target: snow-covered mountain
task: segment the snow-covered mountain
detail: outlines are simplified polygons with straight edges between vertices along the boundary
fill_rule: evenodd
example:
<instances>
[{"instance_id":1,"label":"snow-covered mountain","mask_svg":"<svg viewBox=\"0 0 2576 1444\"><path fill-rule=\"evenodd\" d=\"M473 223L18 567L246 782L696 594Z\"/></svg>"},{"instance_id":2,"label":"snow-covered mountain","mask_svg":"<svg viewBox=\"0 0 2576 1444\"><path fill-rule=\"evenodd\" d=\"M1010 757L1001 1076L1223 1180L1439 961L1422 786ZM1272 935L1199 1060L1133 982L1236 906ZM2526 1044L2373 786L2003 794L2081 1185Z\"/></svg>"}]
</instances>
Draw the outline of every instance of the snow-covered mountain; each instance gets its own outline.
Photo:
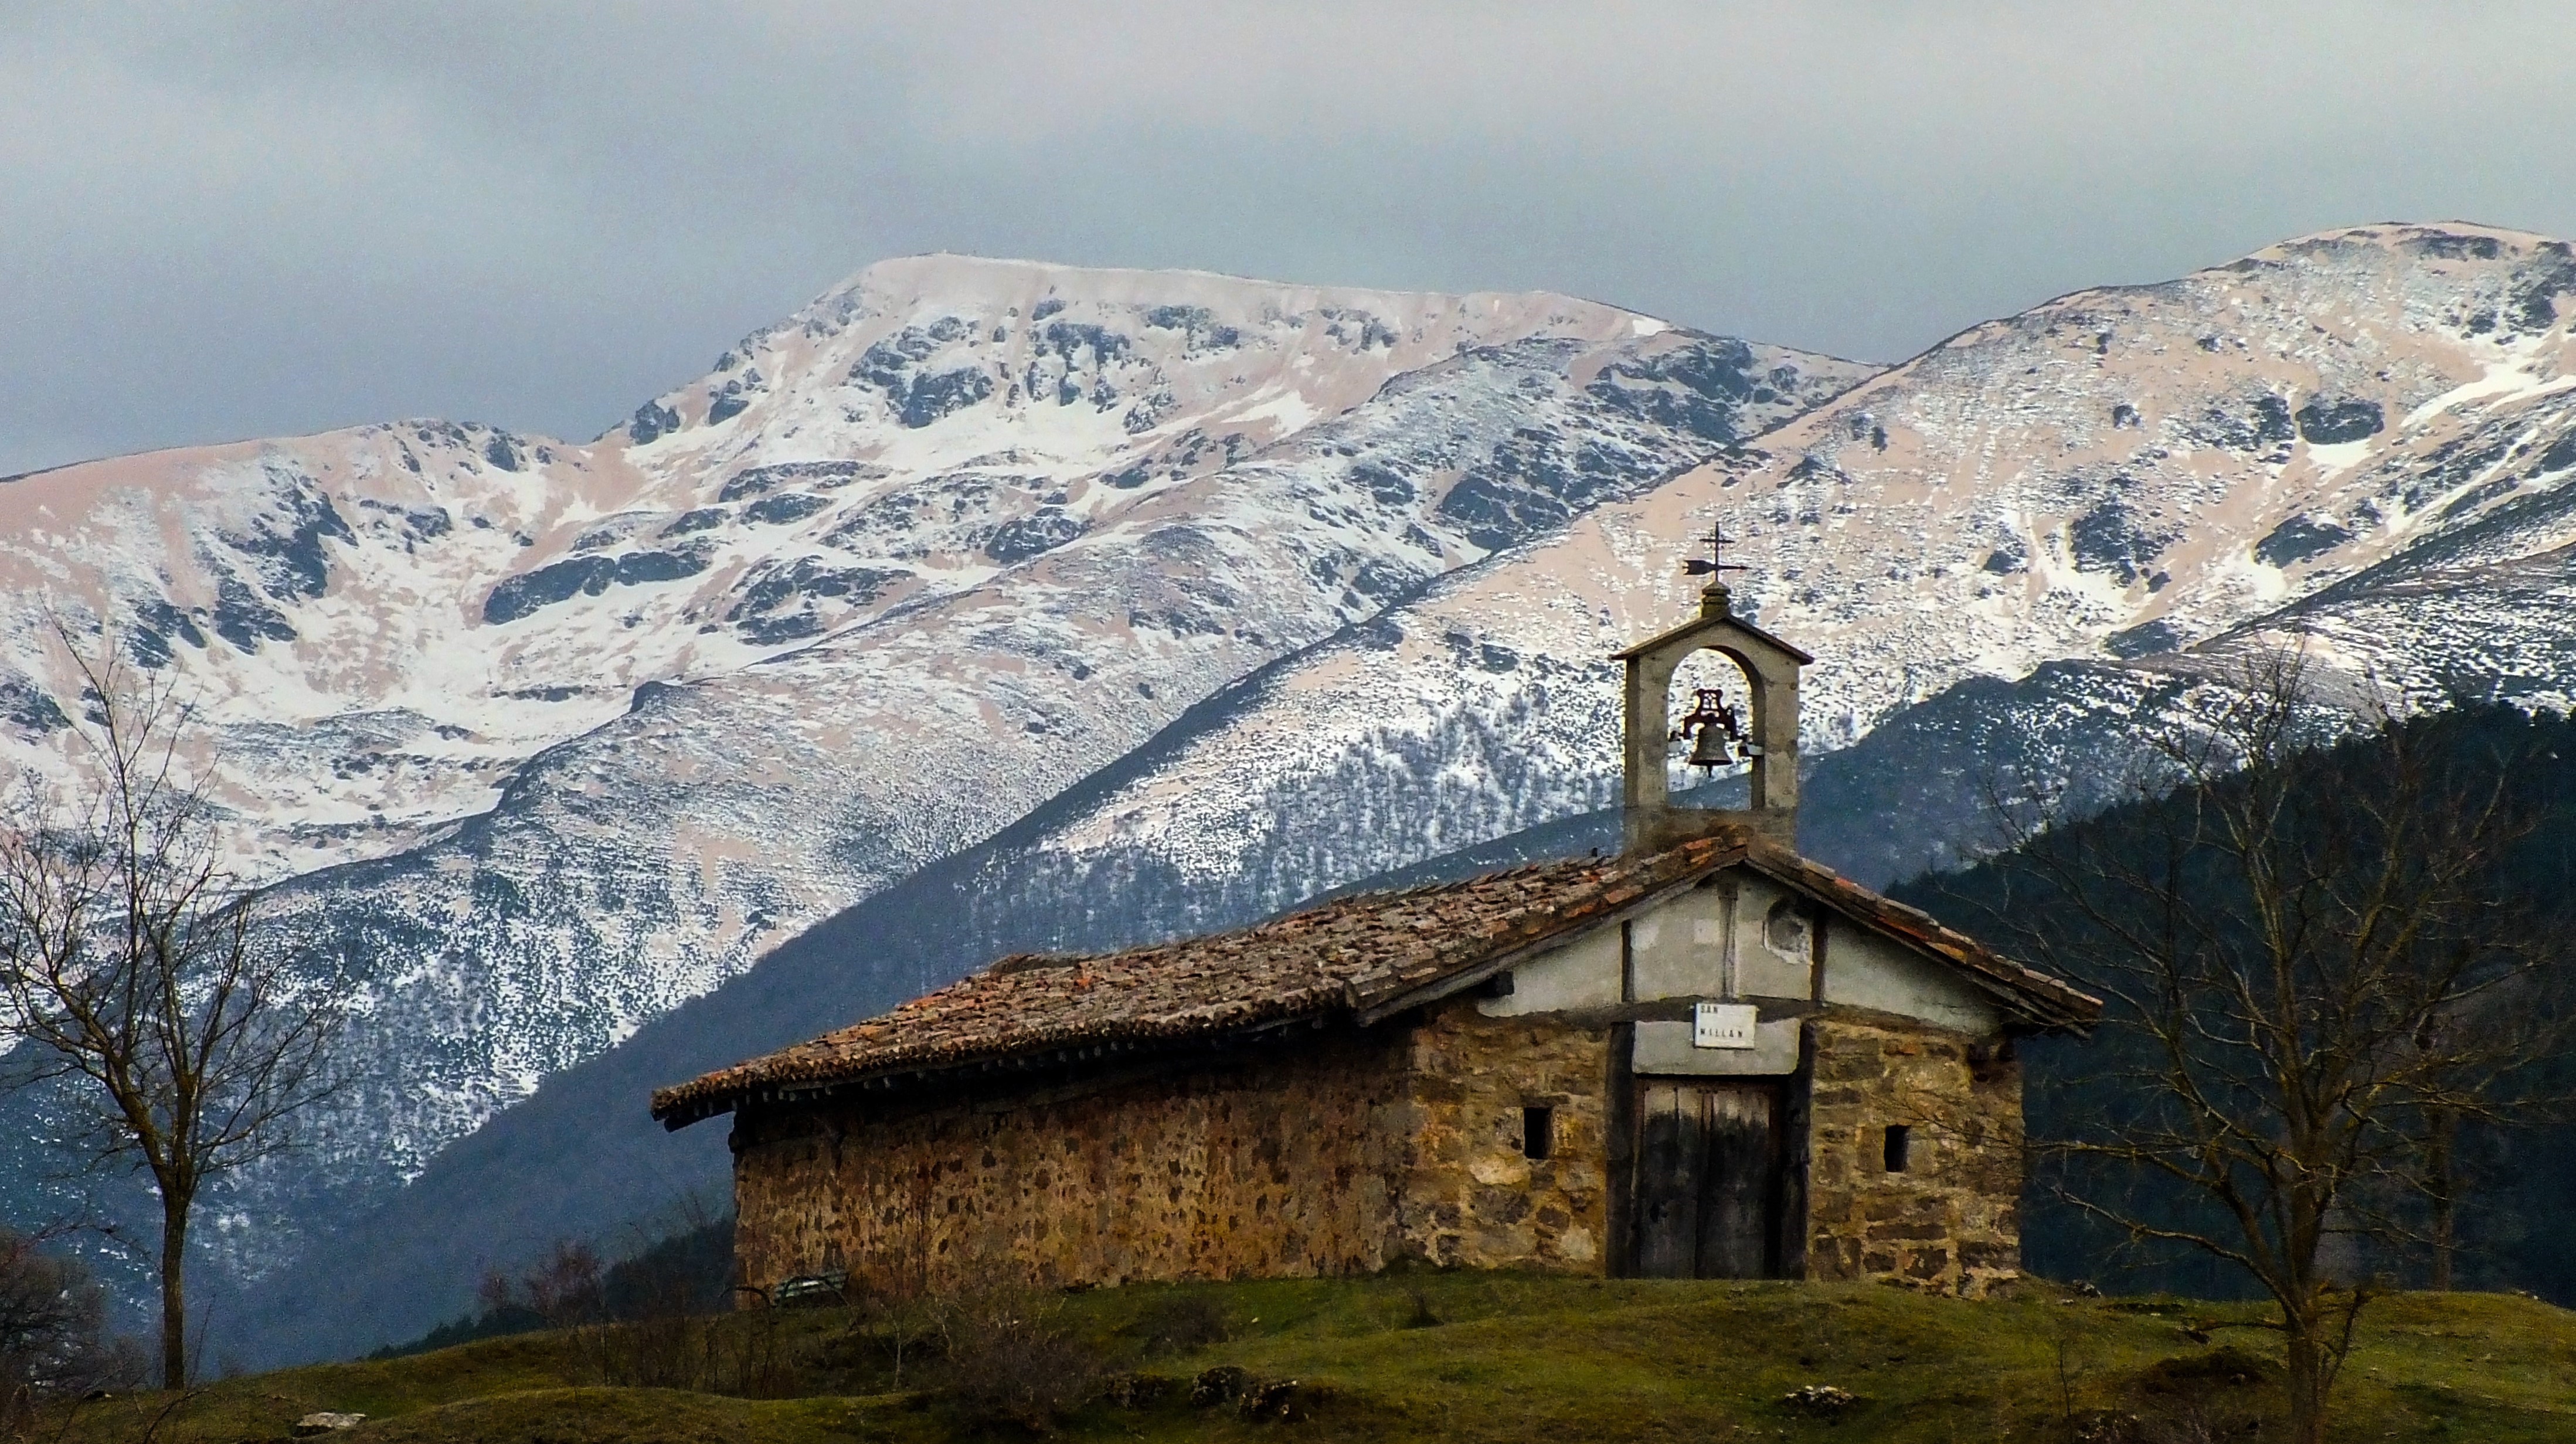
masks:
<instances>
[{"instance_id":1,"label":"snow-covered mountain","mask_svg":"<svg viewBox=\"0 0 2576 1444\"><path fill-rule=\"evenodd\" d=\"M121 459L21 477L1 487L0 754L67 784L79 771L67 718L79 706L48 618L124 628L142 659L175 675L213 725L204 752L246 863L274 879L284 935L347 961L369 981L352 1055L367 1073L321 1125L324 1164L271 1178L262 1208L289 1221L224 1235L247 1265L292 1251L296 1220L343 1216L560 1070L742 969L781 938L1008 823L1241 675L1373 615L1444 574L1654 485L1862 378L1869 368L1691 332L1615 308L1551 295L1422 296L932 256L875 265L589 445L428 421Z\"/></svg>"},{"instance_id":2,"label":"snow-covered mountain","mask_svg":"<svg viewBox=\"0 0 2576 1444\"><path fill-rule=\"evenodd\" d=\"M2576 605L2568 566L2576 531L2576 263L2567 242L2479 227L2386 225L2308 237L2163 285L2081 292L1966 332L1732 454L1475 569L1262 677L1205 728L1161 742L1161 760L1059 824L1011 866L1073 878L1159 876L1192 907L1232 916L1610 802L1617 707L1607 653L1687 613L1691 585L1673 563L1683 540L1721 521L1744 534L1737 604L1819 656L1803 688L1808 752L1816 768L1910 709L1966 687L1946 711L1993 717L1991 760L2042 766L2011 751L2127 725L2141 701L2249 646L2302 639L2326 666L2414 696L2461 688L2563 708L2576 684ZM1914 837L1876 815L1832 847L1875 882L1944 855L1954 818L1924 819Z\"/></svg>"},{"instance_id":3,"label":"snow-covered mountain","mask_svg":"<svg viewBox=\"0 0 2576 1444\"><path fill-rule=\"evenodd\" d=\"M973 590L1092 531L1190 510L1240 460L1366 403L1393 379L1497 347L1548 358L1633 420L1693 432L1705 452L1863 374L1858 368L1700 337L1612 308L1550 296L1418 296L1282 287L1193 274L1086 271L946 256L881 263L725 355L707 379L655 400L596 444L574 445L472 425L426 421L122 458L8 479L0 506L0 745L10 760L58 770L63 670L46 645L45 614L116 621L147 660L175 662L222 734L220 773L246 848L272 876L403 850L429 827L490 809L508 772L536 752L620 716L643 685L722 677L874 616ZM1566 477L1527 475L1515 458L1415 456L1431 506L1472 554L1603 489L1635 484L1626 457L1568 456Z\"/></svg>"}]
</instances>

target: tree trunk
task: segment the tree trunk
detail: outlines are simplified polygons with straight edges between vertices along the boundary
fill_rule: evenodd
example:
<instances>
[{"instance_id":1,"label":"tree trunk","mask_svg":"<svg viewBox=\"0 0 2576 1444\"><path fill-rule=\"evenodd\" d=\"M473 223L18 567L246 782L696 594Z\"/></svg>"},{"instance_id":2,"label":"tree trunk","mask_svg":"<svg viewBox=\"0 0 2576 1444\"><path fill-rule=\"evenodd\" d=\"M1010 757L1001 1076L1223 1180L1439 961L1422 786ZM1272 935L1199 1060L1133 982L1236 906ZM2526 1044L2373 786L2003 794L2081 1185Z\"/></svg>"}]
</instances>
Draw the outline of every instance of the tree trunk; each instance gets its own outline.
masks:
<instances>
[{"instance_id":1,"label":"tree trunk","mask_svg":"<svg viewBox=\"0 0 2576 1444\"><path fill-rule=\"evenodd\" d=\"M2456 1209L2453 1146L2457 1118L2447 1109L2434 1112L2429 1132L2427 1168L2432 1220L2432 1272L2430 1288L2446 1293L2454 1288Z\"/></svg>"},{"instance_id":2,"label":"tree trunk","mask_svg":"<svg viewBox=\"0 0 2576 1444\"><path fill-rule=\"evenodd\" d=\"M2288 1319L2286 1363L2290 1441L2294 1444L2326 1444L2326 1347L2321 1331L2322 1319Z\"/></svg>"},{"instance_id":3,"label":"tree trunk","mask_svg":"<svg viewBox=\"0 0 2576 1444\"><path fill-rule=\"evenodd\" d=\"M188 1202L164 1192L164 1224L160 1270L163 1371L164 1388L176 1390L185 1388L188 1380L185 1327L184 1270Z\"/></svg>"}]
</instances>

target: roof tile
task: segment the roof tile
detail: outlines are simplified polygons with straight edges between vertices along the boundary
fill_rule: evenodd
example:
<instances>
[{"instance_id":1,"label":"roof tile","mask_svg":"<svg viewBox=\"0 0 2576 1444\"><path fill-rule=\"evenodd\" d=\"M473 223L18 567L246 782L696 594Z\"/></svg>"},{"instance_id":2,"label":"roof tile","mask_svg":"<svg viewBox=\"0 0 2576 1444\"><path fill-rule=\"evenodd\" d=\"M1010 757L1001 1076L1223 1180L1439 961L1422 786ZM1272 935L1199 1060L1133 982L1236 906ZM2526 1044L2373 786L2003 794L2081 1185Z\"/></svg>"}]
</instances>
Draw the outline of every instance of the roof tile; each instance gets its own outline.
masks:
<instances>
[{"instance_id":1,"label":"roof tile","mask_svg":"<svg viewBox=\"0 0 2576 1444\"><path fill-rule=\"evenodd\" d=\"M2091 1022L2099 1002L1991 952L1918 911L1893 902L1742 828L1732 828L1652 854L1581 858L1519 867L1459 882L1333 899L1240 931L1085 957L1014 954L963 980L879 1016L654 1094L652 1113L673 1128L724 1110L749 1093L950 1067L1082 1043L1177 1038L1274 1020L1383 1004L1727 866L1742 863L1961 968L2028 1020L2051 1026Z\"/></svg>"}]
</instances>

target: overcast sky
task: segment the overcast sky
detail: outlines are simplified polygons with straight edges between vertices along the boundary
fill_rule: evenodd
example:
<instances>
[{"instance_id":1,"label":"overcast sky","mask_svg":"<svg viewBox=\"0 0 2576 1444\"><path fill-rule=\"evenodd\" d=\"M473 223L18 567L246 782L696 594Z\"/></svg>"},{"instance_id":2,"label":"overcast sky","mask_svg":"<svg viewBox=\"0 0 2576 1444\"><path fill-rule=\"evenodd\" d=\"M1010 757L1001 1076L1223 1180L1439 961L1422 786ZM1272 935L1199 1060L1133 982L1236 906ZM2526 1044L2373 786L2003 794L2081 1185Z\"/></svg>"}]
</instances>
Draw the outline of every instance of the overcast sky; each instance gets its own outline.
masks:
<instances>
[{"instance_id":1,"label":"overcast sky","mask_svg":"<svg viewBox=\"0 0 2576 1444\"><path fill-rule=\"evenodd\" d=\"M0 473L122 451L433 414L583 438L707 367L721 349L878 257L936 249L1405 288L1566 290L1715 330L1876 360L1899 359L1966 325L2087 284L2162 279L2312 229L2382 219L2464 218L2576 236L2576 32L2562 3L2020 5L1227 3L792 5L55 5L0 3Z\"/></svg>"}]
</instances>

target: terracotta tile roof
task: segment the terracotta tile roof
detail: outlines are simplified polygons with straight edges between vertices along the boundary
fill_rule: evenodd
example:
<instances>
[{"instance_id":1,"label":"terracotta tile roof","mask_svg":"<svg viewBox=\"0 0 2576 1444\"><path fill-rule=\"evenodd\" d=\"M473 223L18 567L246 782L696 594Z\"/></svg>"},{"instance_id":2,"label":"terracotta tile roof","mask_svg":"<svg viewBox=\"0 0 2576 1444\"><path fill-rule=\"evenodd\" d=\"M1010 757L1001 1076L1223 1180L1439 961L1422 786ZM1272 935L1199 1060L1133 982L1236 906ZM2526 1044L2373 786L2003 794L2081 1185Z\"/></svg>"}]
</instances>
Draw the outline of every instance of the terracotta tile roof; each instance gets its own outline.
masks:
<instances>
[{"instance_id":1,"label":"terracotta tile roof","mask_svg":"<svg viewBox=\"0 0 2576 1444\"><path fill-rule=\"evenodd\" d=\"M1996 955L1913 909L1879 896L1744 830L1732 829L1652 854L1572 859L1521 867L1458 882L1334 899L1240 931L1091 956L1015 955L959 982L860 1023L653 1094L652 1113L672 1129L731 1108L747 1097L1090 1045L1195 1037L1269 1022L1380 1007L1727 867L1742 862L1970 973L2026 1021L2053 1026L2090 1022L2099 1003Z\"/></svg>"}]
</instances>

